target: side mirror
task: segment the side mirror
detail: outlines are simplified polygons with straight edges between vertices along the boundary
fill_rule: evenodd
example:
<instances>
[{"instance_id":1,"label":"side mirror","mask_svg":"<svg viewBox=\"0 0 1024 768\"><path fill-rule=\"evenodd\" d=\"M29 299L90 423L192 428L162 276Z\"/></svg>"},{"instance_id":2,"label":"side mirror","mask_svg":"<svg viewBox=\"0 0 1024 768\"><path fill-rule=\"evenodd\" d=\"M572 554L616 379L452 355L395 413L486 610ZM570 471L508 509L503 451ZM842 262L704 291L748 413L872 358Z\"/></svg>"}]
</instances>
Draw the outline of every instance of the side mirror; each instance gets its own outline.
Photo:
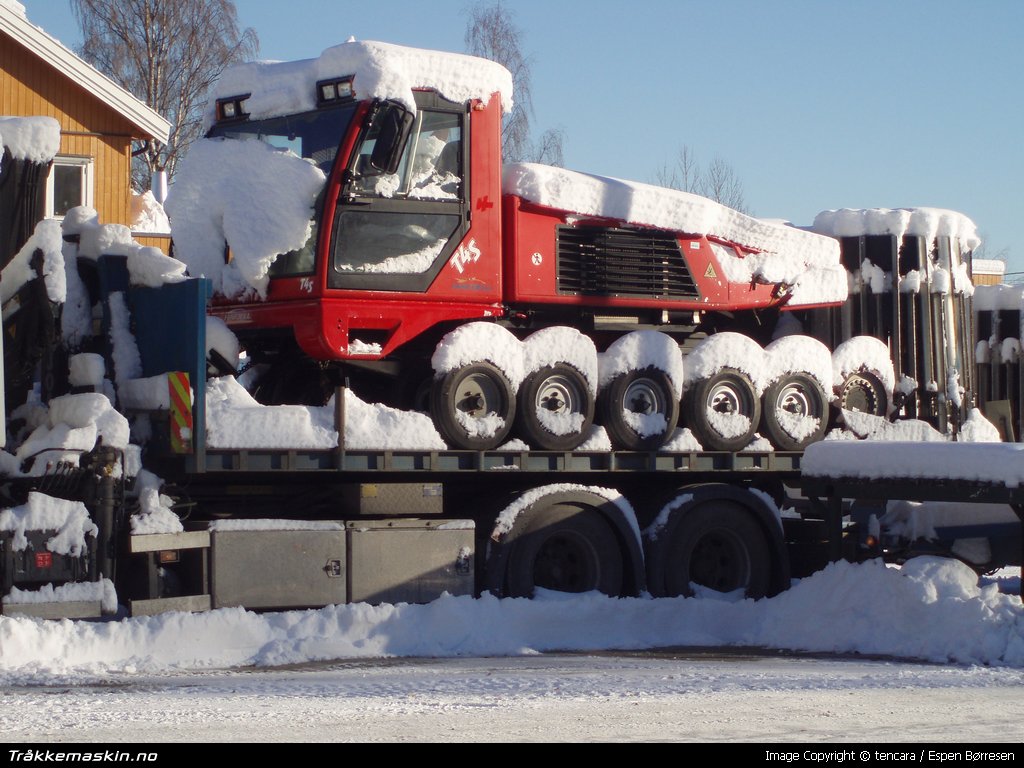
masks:
<instances>
[{"instance_id":1,"label":"side mirror","mask_svg":"<svg viewBox=\"0 0 1024 768\"><path fill-rule=\"evenodd\" d=\"M378 132L370 160L370 167L376 172L386 174L394 174L397 170L414 121L414 115L403 106L393 102L388 102L382 106L381 111L377 116Z\"/></svg>"}]
</instances>

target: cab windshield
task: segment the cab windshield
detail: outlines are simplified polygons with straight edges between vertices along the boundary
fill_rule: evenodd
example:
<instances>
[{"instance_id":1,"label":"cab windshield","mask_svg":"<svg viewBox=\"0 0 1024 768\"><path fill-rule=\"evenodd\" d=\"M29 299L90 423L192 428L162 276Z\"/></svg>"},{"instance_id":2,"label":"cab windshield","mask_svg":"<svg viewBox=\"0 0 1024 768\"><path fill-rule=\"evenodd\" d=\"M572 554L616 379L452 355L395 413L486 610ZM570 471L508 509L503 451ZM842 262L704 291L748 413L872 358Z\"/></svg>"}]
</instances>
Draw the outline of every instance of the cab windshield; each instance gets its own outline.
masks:
<instances>
[{"instance_id":1,"label":"cab windshield","mask_svg":"<svg viewBox=\"0 0 1024 768\"><path fill-rule=\"evenodd\" d=\"M213 126L207 135L211 138L257 139L280 149L289 151L315 164L326 176L330 174L340 143L348 128L357 106L354 102L339 106L279 117L225 123ZM313 273L315 268L314 258L317 235L317 223L322 209L323 197L322 191L315 203L310 236L302 248L277 256L269 271L270 278L309 274Z\"/></svg>"}]
</instances>

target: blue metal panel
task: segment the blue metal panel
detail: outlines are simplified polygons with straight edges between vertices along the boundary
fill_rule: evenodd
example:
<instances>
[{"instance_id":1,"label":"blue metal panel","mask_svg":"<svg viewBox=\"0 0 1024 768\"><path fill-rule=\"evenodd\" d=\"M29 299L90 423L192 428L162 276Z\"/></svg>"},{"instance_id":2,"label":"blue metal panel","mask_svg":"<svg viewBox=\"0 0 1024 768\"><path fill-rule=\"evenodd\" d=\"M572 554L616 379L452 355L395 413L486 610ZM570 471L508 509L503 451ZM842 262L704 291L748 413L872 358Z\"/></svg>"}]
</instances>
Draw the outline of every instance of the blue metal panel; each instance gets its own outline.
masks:
<instances>
[{"instance_id":1,"label":"blue metal panel","mask_svg":"<svg viewBox=\"0 0 1024 768\"><path fill-rule=\"evenodd\" d=\"M205 279L190 279L177 283L167 284L157 288L137 287L130 290L128 299L134 323L134 332L140 352L144 376L153 376L172 371L185 371L189 373L194 396L193 407L194 450L197 458L205 454L206 314L206 305L211 292L210 282Z\"/></svg>"}]
</instances>

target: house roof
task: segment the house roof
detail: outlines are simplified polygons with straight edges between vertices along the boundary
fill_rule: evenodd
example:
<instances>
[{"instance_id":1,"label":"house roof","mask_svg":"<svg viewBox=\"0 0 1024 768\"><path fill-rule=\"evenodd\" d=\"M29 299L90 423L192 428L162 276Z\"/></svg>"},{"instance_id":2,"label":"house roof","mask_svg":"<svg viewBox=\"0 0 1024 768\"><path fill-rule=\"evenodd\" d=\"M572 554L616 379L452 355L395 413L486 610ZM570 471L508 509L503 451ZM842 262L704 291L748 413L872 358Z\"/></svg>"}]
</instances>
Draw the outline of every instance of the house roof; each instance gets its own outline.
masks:
<instances>
[{"instance_id":1,"label":"house roof","mask_svg":"<svg viewBox=\"0 0 1024 768\"><path fill-rule=\"evenodd\" d=\"M0 31L68 76L133 124L147 137L152 137L164 143L168 141L171 126L167 120L129 92L98 71L45 31L29 22L20 5L0 0Z\"/></svg>"}]
</instances>

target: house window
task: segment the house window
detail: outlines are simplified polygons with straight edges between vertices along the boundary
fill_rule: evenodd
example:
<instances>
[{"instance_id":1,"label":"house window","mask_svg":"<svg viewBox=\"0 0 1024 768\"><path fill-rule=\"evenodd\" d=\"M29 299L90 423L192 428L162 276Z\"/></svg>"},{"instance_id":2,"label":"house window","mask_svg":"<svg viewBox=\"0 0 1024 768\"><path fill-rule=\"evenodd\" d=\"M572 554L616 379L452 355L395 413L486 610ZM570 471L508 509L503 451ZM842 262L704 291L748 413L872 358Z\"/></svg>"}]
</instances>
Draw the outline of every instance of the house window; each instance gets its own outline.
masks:
<instances>
[{"instance_id":1,"label":"house window","mask_svg":"<svg viewBox=\"0 0 1024 768\"><path fill-rule=\"evenodd\" d=\"M89 157L59 156L55 157L47 182L46 195L46 217L63 218L70 209L81 205L92 206L93 196L93 159Z\"/></svg>"}]
</instances>

